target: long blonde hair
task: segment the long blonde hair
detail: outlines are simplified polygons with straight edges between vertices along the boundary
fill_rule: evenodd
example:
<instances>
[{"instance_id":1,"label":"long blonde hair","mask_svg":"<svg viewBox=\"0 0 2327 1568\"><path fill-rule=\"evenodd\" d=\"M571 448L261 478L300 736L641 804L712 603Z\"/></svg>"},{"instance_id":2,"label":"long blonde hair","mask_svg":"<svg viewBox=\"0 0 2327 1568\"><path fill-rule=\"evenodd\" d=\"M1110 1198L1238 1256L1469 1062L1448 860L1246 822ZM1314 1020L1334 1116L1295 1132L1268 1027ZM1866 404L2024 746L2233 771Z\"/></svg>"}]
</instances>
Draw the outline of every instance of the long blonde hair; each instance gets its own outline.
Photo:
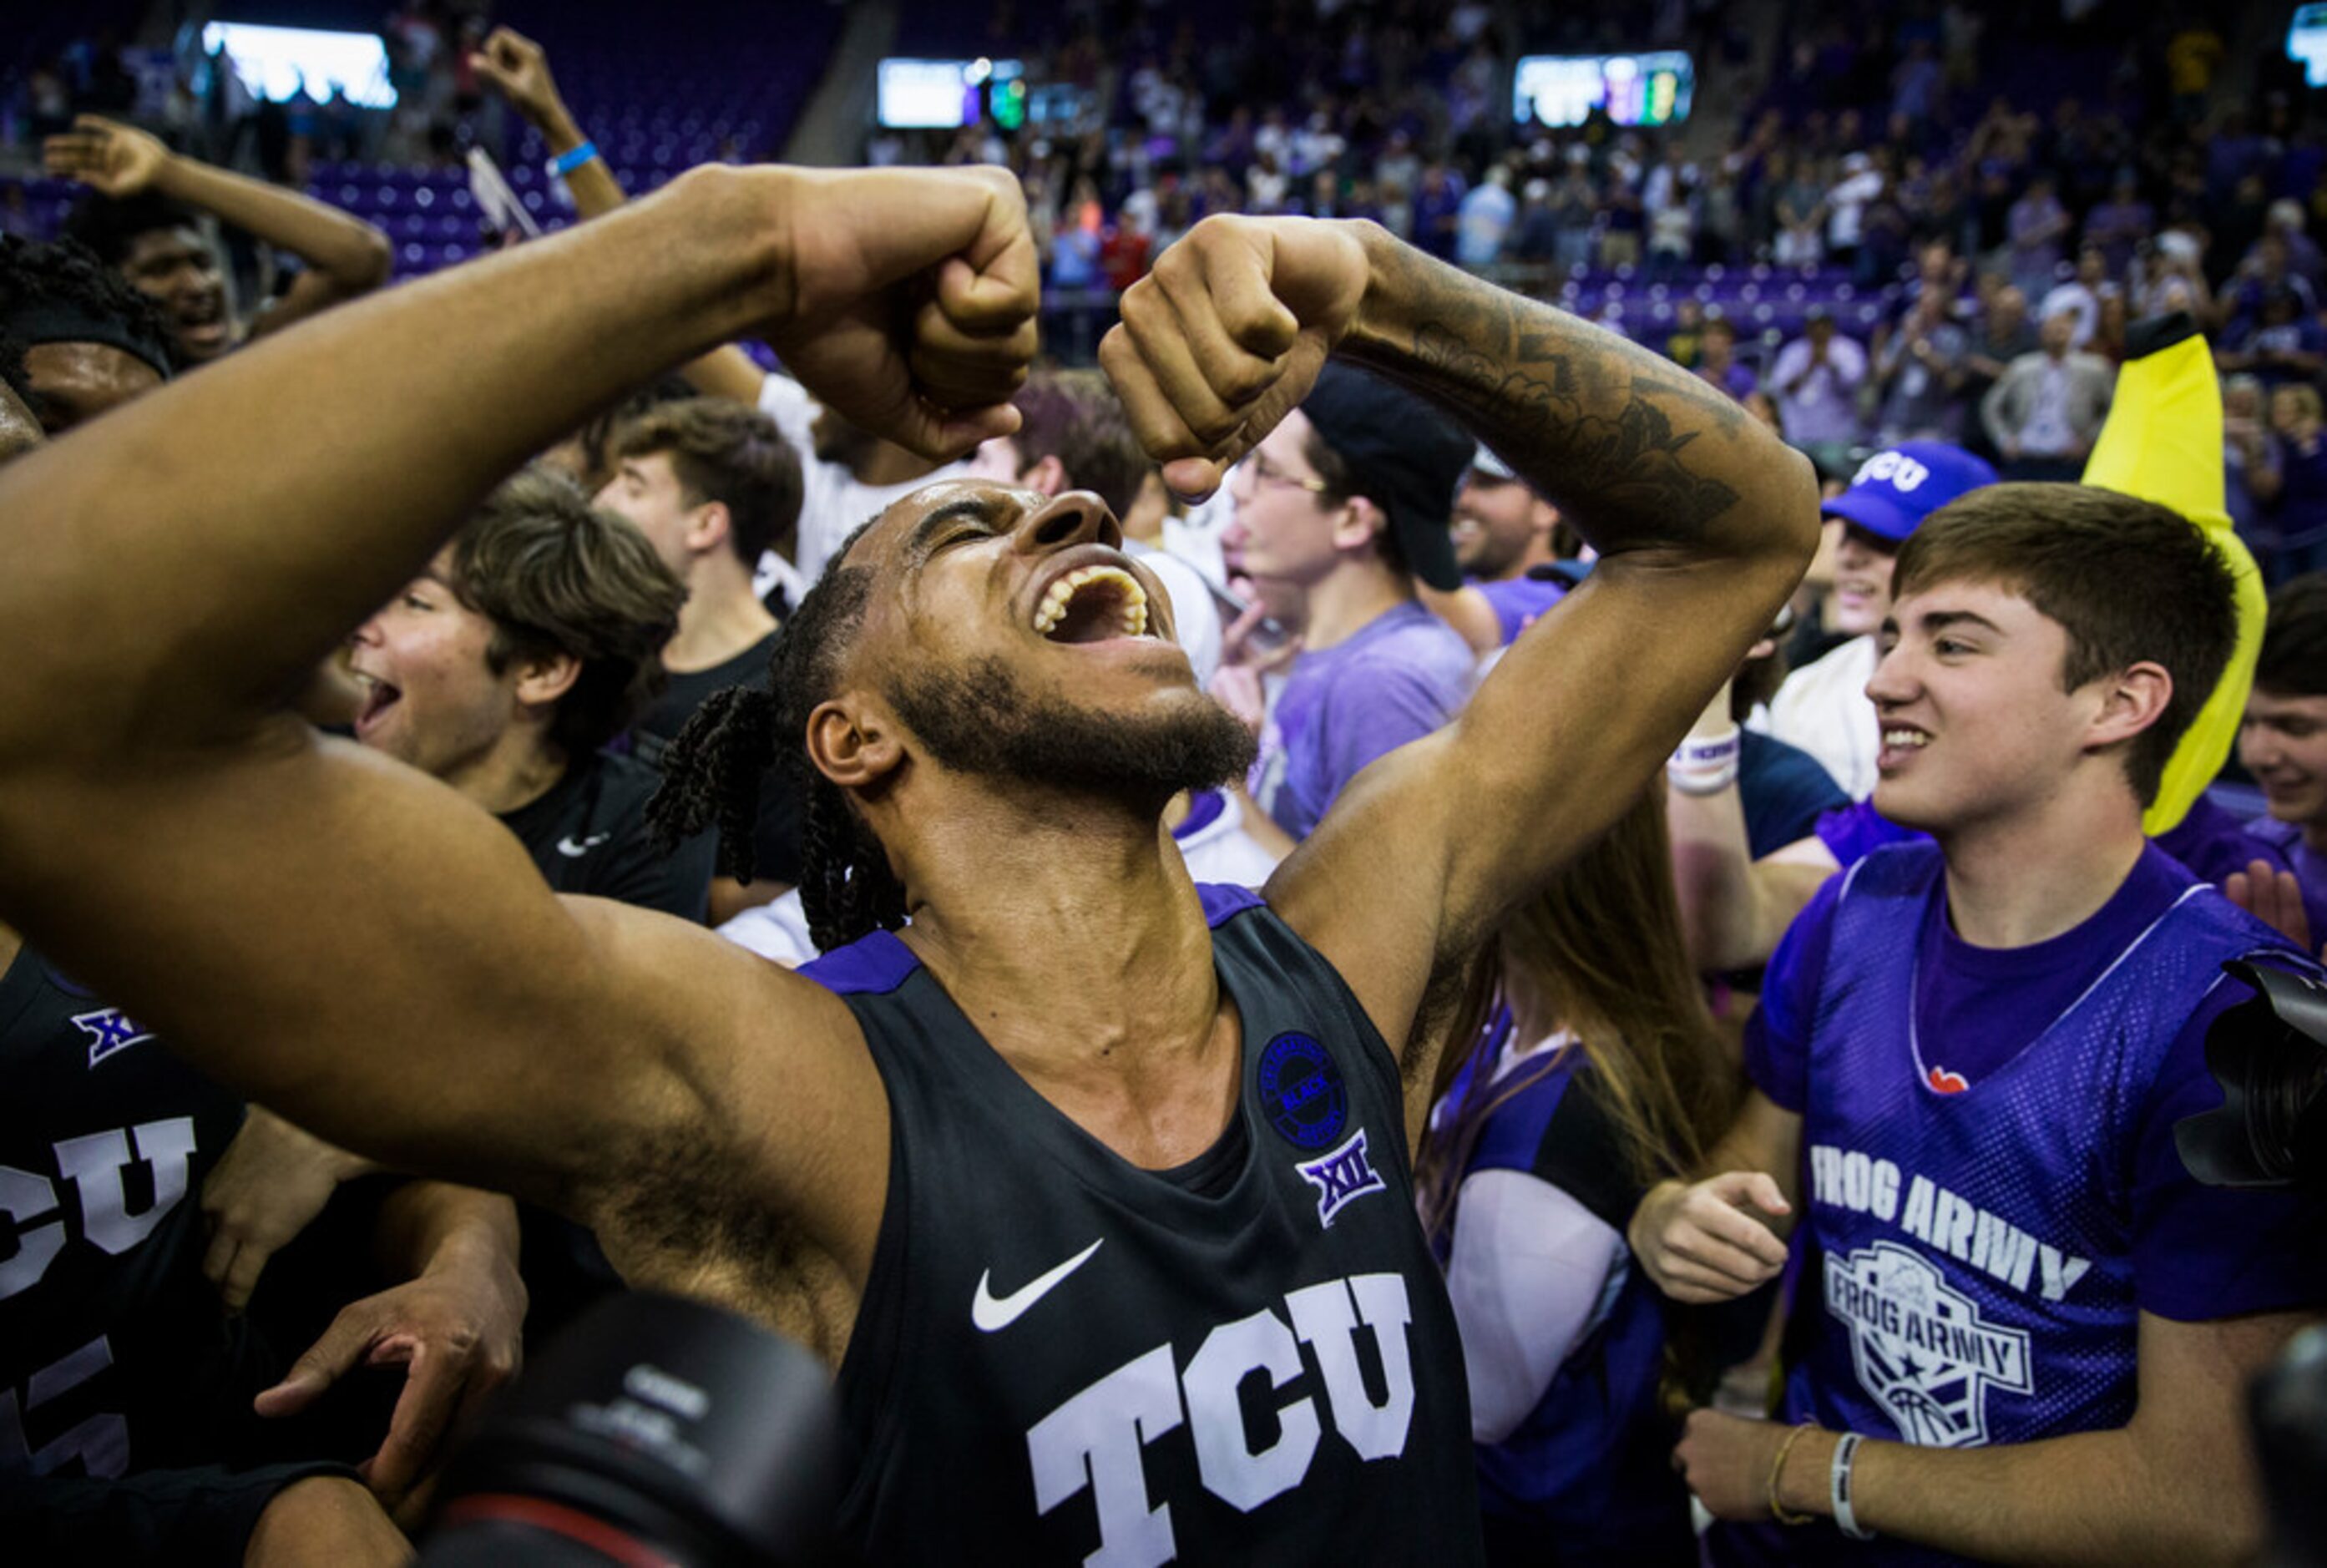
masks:
<instances>
[{"instance_id":1,"label":"long blonde hair","mask_svg":"<svg viewBox=\"0 0 2327 1568\"><path fill-rule=\"evenodd\" d=\"M1432 1100L1436 1106L1459 1078L1463 1095L1425 1129L1416 1163L1417 1194L1425 1229L1435 1241L1451 1233L1461 1182L1483 1126L1496 1111L1579 1051L1593 1069L1589 1087L1620 1134L1632 1180L1641 1186L1693 1172L1734 1115L1742 1088L1741 1075L1707 1009L1682 938L1660 779L1603 835L1504 922L1442 1053ZM1494 1075L1502 1031L1490 1027L1501 1004L1519 990L1531 993L1574 1039L1499 1082Z\"/></svg>"}]
</instances>

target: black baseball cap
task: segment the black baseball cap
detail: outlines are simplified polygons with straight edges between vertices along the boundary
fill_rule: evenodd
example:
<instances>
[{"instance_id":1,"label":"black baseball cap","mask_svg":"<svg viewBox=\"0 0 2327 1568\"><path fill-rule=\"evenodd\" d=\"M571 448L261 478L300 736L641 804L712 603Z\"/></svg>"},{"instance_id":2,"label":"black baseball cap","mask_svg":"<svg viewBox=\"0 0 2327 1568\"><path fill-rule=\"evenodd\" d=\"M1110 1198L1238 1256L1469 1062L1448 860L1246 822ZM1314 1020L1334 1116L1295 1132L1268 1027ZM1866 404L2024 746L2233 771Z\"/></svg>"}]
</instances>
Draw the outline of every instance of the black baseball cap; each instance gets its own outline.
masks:
<instances>
[{"instance_id":1,"label":"black baseball cap","mask_svg":"<svg viewBox=\"0 0 2327 1568\"><path fill-rule=\"evenodd\" d=\"M1300 409L1349 472L1349 493L1369 499L1385 513L1400 553L1416 578L1433 588L1450 593L1463 584L1448 526L1457 489L1478 452L1477 443L1460 425L1425 400L1353 367L1329 360Z\"/></svg>"}]
</instances>

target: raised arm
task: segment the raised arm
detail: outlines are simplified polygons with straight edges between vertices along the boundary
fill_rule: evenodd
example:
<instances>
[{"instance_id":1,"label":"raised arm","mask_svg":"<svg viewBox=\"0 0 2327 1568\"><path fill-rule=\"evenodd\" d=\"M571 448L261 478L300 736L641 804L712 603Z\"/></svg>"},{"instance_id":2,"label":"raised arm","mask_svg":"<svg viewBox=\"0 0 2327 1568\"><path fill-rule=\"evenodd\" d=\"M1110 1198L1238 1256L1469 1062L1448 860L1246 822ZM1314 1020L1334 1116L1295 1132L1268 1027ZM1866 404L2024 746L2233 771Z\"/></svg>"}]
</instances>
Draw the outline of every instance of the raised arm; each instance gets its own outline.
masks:
<instances>
[{"instance_id":1,"label":"raised arm","mask_svg":"<svg viewBox=\"0 0 2327 1568\"><path fill-rule=\"evenodd\" d=\"M563 99L541 45L510 27L500 26L471 57L472 64L538 133L554 159L564 160L590 142ZM732 342L714 350L684 366L681 372L699 393L756 405L764 372ZM629 199L606 160L590 143L593 154L563 175L578 216L585 219L598 218L623 205Z\"/></svg>"},{"instance_id":2,"label":"raised arm","mask_svg":"<svg viewBox=\"0 0 2327 1568\"><path fill-rule=\"evenodd\" d=\"M388 280L392 262L392 249L383 232L350 214L283 187L250 178L173 152L147 133L94 116L77 117L73 131L49 138L42 148L49 173L85 182L108 197L124 198L147 190L208 214L302 260L306 268L279 303L252 317L252 335L273 331L322 309L366 294Z\"/></svg>"},{"instance_id":3,"label":"raised arm","mask_svg":"<svg viewBox=\"0 0 2327 1568\"><path fill-rule=\"evenodd\" d=\"M1363 223L1214 219L1191 231L1124 300L1124 326L1101 349L1135 423L1177 489L1201 491L1304 394L1329 351L1406 384L1457 416L1579 526L1603 555L1590 579L1515 642L1455 723L1370 767L1269 886L1270 901L1349 976L1387 1040L1403 1041L1431 975L1460 967L1503 915L1627 808L1798 583L1818 540L1817 495L1809 465L1715 389L1668 362L1569 314L1468 277Z\"/></svg>"},{"instance_id":4,"label":"raised arm","mask_svg":"<svg viewBox=\"0 0 2327 1568\"><path fill-rule=\"evenodd\" d=\"M1767 962L1786 929L1838 867L1833 854L1814 834L1757 859L1752 855L1740 782L1734 774L1726 781L1690 786L1684 779L1670 783L1666 798L1668 834L1683 932L1694 967L1706 972L1746 968ZM1691 728L1690 741L1727 736L1734 745L1738 728L1730 715L1728 687L1724 686Z\"/></svg>"},{"instance_id":5,"label":"raised arm","mask_svg":"<svg viewBox=\"0 0 2327 1568\"><path fill-rule=\"evenodd\" d=\"M880 1098L862 1055L828 1049L852 1028L827 996L680 922L590 900L556 900L505 827L414 770L314 734L280 709L318 658L424 564L486 488L564 429L668 363L746 330L769 330L825 398L894 439L948 453L1016 425L1006 404L1033 348L1033 258L1014 182L960 173L834 175L777 170L699 172L606 220L332 313L92 424L0 473L0 914L193 1061L334 1143L400 1164L588 1209L575 1192L732 1139L767 1142L778 1185L821 1144L806 1129ZM894 337L904 295L925 302L906 341ZM793 1064L777 1104L753 1097Z\"/></svg>"}]
</instances>

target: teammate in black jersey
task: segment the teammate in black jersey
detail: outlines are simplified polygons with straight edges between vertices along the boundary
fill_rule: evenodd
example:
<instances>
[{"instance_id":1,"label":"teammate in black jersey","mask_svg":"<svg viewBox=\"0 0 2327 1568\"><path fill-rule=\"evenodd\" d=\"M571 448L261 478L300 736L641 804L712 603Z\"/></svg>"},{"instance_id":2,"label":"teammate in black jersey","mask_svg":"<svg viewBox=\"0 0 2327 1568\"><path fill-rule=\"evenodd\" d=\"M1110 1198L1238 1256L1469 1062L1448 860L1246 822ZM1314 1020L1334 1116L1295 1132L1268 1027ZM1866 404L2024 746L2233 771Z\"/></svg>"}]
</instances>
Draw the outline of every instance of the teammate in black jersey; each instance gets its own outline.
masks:
<instances>
[{"instance_id":1,"label":"teammate in black jersey","mask_svg":"<svg viewBox=\"0 0 2327 1568\"><path fill-rule=\"evenodd\" d=\"M855 1534L888 1559L1163 1561L1183 1526L1213 1560L1297 1559L1369 1538L1395 1559L1476 1560L1458 1353L1413 1227L1376 1219L1404 1199L1406 1132L1431 1072L1414 1024L1503 915L1631 800L1794 586L1817 529L1808 467L1696 378L1586 324L1444 268L1368 224L1213 218L1162 257L1102 351L1135 425L1176 489L1205 492L1339 353L1435 398L1576 518L1603 554L1591 579L1519 639L1457 723L1371 768L1266 890L1266 909L1206 908L1157 823L1164 801L1244 761L1242 733L1194 685L1149 578L1096 500L954 481L900 501L857 538L789 628L777 685L799 727L742 723L768 702L729 699L702 734L706 777L742 779L802 747L819 789L812 848L855 874L811 883L818 924L893 925L820 985L673 920L587 899L553 899L498 824L415 772L317 737L276 710L279 694L426 559L487 483L625 386L735 334L763 334L803 382L853 420L936 455L1013 428L1005 399L1033 352L1037 259L1016 182L1001 171L714 169L543 243L335 312L131 406L1 475L0 910L202 1063L336 1142L550 1201L594 1225L631 1278L738 1304L842 1359L863 1310L919 1292L951 1318L927 1341L911 1320L843 1368L846 1402L894 1425L861 1438ZM883 1078L926 1063L1023 1133L940 1151L1006 1177L1039 1257L993 1244L978 1274L916 1274L912 1239L978 1203L976 1179L916 1162L940 1100ZM1119 1363L1107 1305L1169 1268L1173 1215L1202 1212L1212 1273L1174 1286L1187 1314ZM923 1485L957 1499L939 1528L901 1527L882 1504ZM1009 1486L958 1498L948 1467L970 1455ZM970 1372L942 1352L971 1333L1000 1349ZM1103 1190L1039 1164L1065 1160L1110 1173ZM964 1377L1012 1402L957 1398ZM1095 1238L1057 1222L1107 1211Z\"/></svg>"}]
</instances>

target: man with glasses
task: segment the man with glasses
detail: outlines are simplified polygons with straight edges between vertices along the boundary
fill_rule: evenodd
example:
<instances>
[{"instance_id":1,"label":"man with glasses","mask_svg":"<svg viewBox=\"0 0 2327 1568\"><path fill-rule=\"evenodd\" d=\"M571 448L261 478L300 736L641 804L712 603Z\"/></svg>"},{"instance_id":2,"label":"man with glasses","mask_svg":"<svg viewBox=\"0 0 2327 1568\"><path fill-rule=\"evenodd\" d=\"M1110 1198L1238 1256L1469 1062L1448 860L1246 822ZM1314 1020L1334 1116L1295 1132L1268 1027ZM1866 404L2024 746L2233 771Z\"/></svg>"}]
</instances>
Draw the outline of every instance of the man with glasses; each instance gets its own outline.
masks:
<instances>
[{"instance_id":1,"label":"man with glasses","mask_svg":"<svg viewBox=\"0 0 2327 1568\"><path fill-rule=\"evenodd\" d=\"M1304 603L1301 648L1263 730L1252 779L1252 798L1296 841L1309 834L1347 783L1375 759L1446 723L1470 692L1474 660L1467 643L1416 600L1416 582L1449 593L1463 585L1448 525L1455 491L1476 451L1472 440L1432 406L1357 369L1329 363L1307 398L1256 447L1233 480L1236 513L1223 540L1228 555L1257 585L1283 584L1297 592L1268 595Z\"/></svg>"}]
</instances>

